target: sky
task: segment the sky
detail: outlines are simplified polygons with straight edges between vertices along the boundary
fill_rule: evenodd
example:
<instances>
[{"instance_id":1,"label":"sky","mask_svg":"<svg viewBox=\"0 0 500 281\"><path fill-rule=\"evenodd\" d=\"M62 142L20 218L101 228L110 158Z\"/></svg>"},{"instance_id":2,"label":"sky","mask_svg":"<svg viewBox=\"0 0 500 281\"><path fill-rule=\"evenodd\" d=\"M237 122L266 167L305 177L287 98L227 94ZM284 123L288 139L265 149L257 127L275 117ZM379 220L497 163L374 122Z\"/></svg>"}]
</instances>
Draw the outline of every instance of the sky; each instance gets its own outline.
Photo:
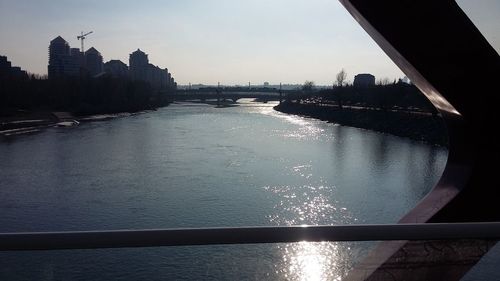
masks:
<instances>
[{"instance_id":1,"label":"sky","mask_svg":"<svg viewBox=\"0 0 500 281\"><path fill-rule=\"evenodd\" d=\"M49 41L60 35L73 47L81 47L76 37L82 31L94 31L85 42L85 48L95 47L104 56L104 61L118 59L128 64L128 54L139 48L149 55L150 63L169 69L179 84L192 83L238 85L270 83L300 84L309 79L320 85L331 85L342 68L348 73L348 80L353 81L354 74L363 73L372 73L379 79L388 78L392 80L405 76L348 13L337 0L156 0L148 1L126 0L79 0L0 0L0 55L6 56L13 64L33 73L46 74L47 70ZM460 4L500 53L500 0L458 0Z\"/></svg>"}]
</instances>

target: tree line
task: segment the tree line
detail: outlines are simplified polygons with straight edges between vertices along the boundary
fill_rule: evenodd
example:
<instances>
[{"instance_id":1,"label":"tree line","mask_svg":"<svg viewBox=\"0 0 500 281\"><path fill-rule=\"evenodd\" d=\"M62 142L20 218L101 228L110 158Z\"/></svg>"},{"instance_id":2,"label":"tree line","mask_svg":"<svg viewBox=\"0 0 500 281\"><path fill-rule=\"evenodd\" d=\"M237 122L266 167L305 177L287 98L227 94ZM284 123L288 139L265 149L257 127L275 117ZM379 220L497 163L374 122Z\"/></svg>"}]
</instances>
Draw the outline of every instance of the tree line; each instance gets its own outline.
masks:
<instances>
[{"instance_id":1,"label":"tree line","mask_svg":"<svg viewBox=\"0 0 500 281\"><path fill-rule=\"evenodd\" d=\"M337 86L329 89L315 90L313 81L306 81L302 87L303 95L299 98L293 101L287 102L295 102L303 104L312 104L320 106L332 106L342 110L345 107L354 107L385 111L389 110L423 112L438 114L435 108L432 104L420 91L416 86L400 81L392 83L380 83L375 85L364 87L358 87L344 83L345 77L342 73L337 82Z\"/></svg>"},{"instance_id":2,"label":"tree line","mask_svg":"<svg viewBox=\"0 0 500 281\"><path fill-rule=\"evenodd\" d=\"M0 79L0 110L16 109L35 110L66 111L72 112L77 115L86 115L104 113L131 112L155 108L166 104L165 97L151 87L149 83L142 81L133 81L129 79L106 76L98 78L75 78L69 77L61 79L43 79L34 76L24 79Z\"/></svg>"},{"instance_id":3,"label":"tree line","mask_svg":"<svg viewBox=\"0 0 500 281\"><path fill-rule=\"evenodd\" d=\"M444 122L431 102L413 85L402 81L391 83L383 81L373 85L353 86L345 82L346 75L341 73L337 77L335 85L328 89L317 89L312 81L306 81L302 88L302 94L298 96L290 95L278 105L273 108L284 113L301 115L349 126L368 129L423 141L435 144L446 146L448 142Z\"/></svg>"}]
</instances>

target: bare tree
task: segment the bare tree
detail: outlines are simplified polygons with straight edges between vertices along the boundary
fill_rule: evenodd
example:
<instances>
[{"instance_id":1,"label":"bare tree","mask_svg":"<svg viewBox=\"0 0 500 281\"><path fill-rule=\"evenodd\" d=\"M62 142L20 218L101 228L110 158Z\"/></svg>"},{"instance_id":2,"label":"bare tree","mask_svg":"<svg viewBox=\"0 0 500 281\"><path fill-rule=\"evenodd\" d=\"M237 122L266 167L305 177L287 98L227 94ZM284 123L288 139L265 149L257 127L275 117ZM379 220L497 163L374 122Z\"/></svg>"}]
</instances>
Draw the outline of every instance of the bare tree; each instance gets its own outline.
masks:
<instances>
[{"instance_id":1,"label":"bare tree","mask_svg":"<svg viewBox=\"0 0 500 281\"><path fill-rule=\"evenodd\" d=\"M346 81L347 75L347 74L343 68L342 69L336 76L336 78L337 86L342 87Z\"/></svg>"},{"instance_id":2,"label":"bare tree","mask_svg":"<svg viewBox=\"0 0 500 281\"><path fill-rule=\"evenodd\" d=\"M390 82L389 78L385 77L384 78L378 79L377 83L375 84L380 85L389 85L390 83Z\"/></svg>"},{"instance_id":3,"label":"bare tree","mask_svg":"<svg viewBox=\"0 0 500 281\"><path fill-rule=\"evenodd\" d=\"M302 87L302 90L308 92L312 91L314 89L315 85L313 81L307 81L309 80L305 81Z\"/></svg>"},{"instance_id":4,"label":"bare tree","mask_svg":"<svg viewBox=\"0 0 500 281\"><path fill-rule=\"evenodd\" d=\"M48 79L48 75L43 75L35 73L27 72L29 78L30 76L30 79L35 80L33 79L40 80L44 80Z\"/></svg>"}]
</instances>

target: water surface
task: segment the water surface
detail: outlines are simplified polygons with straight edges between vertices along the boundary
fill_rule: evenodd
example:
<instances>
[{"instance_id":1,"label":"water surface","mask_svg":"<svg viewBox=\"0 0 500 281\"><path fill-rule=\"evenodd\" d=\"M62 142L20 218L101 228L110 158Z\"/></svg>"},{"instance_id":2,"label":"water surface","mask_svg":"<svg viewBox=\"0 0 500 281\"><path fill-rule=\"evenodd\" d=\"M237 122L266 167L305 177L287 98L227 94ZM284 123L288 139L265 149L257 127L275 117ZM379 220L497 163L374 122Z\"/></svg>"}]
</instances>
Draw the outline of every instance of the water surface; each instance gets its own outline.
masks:
<instances>
[{"instance_id":1,"label":"water surface","mask_svg":"<svg viewBox=\"0 0 500 281\"><path fill-rule=\"evenodd\" d=\"M377 223L393 223L414 206L437 182L446 162L447 151L442 148L388 135L280 113L273 110L272 105L243 101L239 107L219 108L198 104L175 104L157 111L102 122L86 123L74 128L56 128L34 135L0 141L0 232L122 229L194 227ZM227 279L332 280L342 275L369 245L361 243L294 243L286 244L234 246L218 246L10 253L0 253L0 280L116 280Z\"/></svg>"}]
</instances>

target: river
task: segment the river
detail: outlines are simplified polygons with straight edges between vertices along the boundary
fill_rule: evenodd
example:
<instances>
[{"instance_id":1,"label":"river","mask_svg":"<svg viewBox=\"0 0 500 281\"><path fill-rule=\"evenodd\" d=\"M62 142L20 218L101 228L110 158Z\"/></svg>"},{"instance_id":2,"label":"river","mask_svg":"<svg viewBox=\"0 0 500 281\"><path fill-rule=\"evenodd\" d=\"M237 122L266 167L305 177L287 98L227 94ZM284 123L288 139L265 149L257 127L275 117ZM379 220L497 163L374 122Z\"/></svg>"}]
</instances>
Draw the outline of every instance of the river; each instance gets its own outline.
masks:
<instances>
[{"instance_id":1,"label":"river","mask_svg":"<svg viewBox=\"0 0 500 281\"><path fill-rule=\"evenodd\" d=\"M0 232L239 226L394 223L417 203L438 181L447 160L447 149L389 135L276 112L272 109L273 103L264 104L242 100L240 106L221 108L200 104L174 104L156 111L100 122L83 123L76 128L52 128L37 134L0 140ZM373 244L367 243L301 243L289 244L179 247L136 249L115 249L38 252L0 252L0 280L319 280L334 280L344 274Z\"/></svg>"}]
</instances>

